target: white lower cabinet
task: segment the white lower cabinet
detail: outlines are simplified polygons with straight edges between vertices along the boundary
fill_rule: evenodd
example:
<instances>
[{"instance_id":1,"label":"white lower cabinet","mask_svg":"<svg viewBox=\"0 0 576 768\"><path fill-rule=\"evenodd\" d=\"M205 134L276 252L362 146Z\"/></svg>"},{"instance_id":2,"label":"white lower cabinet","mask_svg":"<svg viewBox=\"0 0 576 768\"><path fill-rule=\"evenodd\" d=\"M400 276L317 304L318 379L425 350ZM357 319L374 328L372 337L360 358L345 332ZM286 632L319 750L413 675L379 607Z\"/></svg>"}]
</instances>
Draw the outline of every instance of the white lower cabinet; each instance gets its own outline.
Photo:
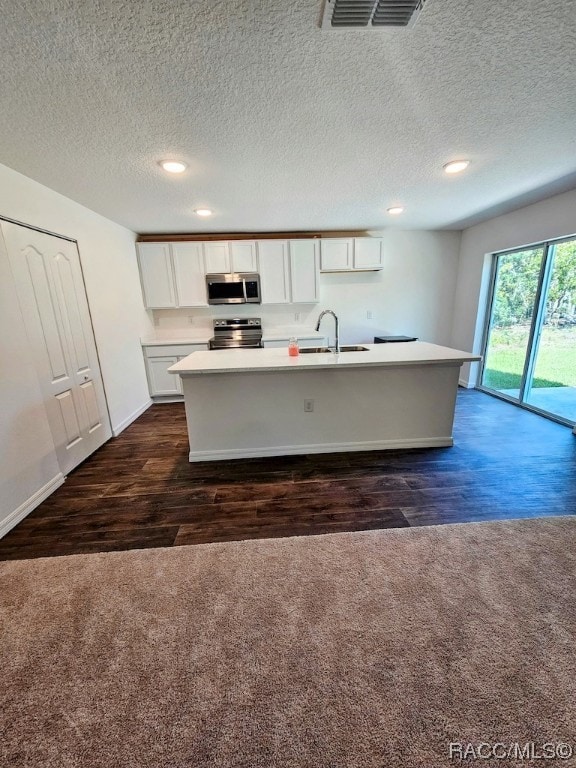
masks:
<instances>
[{"instance_id":1,"label":"white lower cabinet","mask_svg":"<svg viewBox=\"0 0 576 768\"><path fill-rule=\"evenodd\" d=\"M181 377L168 372L168 368L193 352L208 350L208 344L178 344L174 345L168 344L160 346L156 345L144 346L144 355L150 395L159 398L173 398L182 396Z\"/></svg>"},{"instance_id":2,"label":"white lower cabinet","mask_svg":"<svg viewBox=\"0 0 576 768\"><path fill-rule=\"evenodd\" d=\"M171 366L177 363L180 358L176 356L160 356L147 359L147 364L150 392L151 396L182 395L182 390L180 384L180 377L168 373L167 369Z\"/></svg>"}]
</instances>

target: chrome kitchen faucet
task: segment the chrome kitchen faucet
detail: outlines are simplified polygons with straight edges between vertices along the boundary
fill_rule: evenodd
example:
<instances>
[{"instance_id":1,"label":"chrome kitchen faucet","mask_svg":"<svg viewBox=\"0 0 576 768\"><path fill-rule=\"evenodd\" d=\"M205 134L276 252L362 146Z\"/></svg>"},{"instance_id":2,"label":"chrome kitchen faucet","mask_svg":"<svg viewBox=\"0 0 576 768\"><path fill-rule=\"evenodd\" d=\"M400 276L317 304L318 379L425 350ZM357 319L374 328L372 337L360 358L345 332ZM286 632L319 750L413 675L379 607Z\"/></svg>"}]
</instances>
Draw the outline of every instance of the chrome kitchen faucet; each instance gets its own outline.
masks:
<instances>
[{"instance_id":1,"label":"chrome kitchen faucet","mask_svg":"<svg viewBox=\"0 0 576 768\"><path fill-rule=\"evenodd\" d=\"M335 354L340 354L339 333L339 321L337 316L334 311L328 309L321 312L316 325L316 331L319 331L321 322L323 318L326 314L333 316L335 323L335 343L334 350Z\"/></svg>"}]
</instances>

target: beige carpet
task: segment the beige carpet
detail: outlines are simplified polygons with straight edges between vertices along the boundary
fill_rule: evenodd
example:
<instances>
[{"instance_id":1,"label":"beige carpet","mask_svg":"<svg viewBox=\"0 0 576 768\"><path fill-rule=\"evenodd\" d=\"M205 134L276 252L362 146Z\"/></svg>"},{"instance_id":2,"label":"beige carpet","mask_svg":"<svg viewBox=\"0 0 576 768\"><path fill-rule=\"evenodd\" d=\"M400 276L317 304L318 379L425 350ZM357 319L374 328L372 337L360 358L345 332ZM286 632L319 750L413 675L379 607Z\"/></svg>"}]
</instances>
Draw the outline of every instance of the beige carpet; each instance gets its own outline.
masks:
<instances>
[{"instance_id":1,"label":"beige carpet","mask_svg":"<svg viewBox=\"0 0 576 768\"><path fill-rule=\"evenodd\" d=\"M0 747L0 765L12 768L180 768L185 766L309 768L397 767L430 768L468 764L449 759L449 742L576 742L576 518L552 518L230 543L0 563L1 602L0 701L3 732ZM476 765L575 765L573 760L481 760Z\"/></svg>"}]
</instances>

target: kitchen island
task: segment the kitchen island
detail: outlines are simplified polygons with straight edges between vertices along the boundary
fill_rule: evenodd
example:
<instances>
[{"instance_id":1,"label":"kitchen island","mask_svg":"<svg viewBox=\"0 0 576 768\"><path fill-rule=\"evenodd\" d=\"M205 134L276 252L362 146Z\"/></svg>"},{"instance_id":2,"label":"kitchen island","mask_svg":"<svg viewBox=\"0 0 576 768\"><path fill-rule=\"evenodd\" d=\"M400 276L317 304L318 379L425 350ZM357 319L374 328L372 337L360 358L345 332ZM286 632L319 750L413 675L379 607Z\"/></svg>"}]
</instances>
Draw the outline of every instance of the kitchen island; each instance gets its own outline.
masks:
<instances>
[{"instance_id":1,"label":"kitchen island","mask_svg":"<svg viewBox=\"0 0 576 768\"><path fill-rule=\"evenodd\" d=\"M449 446L453 444L452 430L459 372L462 363L480 360L477 355L423 342L407 342L394 344L363 345L366 351L315 353L289 357L287 349L237 349L195 352L171 367L169 371L182 377L190 447L189 460L198 461L296 454Z\"/></svg>"}]
</instances>

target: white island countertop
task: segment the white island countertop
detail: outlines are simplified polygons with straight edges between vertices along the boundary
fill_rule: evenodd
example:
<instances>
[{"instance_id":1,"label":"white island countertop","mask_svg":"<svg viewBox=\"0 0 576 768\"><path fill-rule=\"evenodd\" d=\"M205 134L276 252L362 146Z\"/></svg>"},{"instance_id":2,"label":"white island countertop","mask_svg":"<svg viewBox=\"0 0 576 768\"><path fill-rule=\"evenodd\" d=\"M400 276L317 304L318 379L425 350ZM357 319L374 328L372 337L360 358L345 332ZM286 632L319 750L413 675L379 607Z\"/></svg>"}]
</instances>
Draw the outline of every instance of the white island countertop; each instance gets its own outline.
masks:
<instances>
[{"instance_id":1,"label":"white island countertop","mask_svg":"<svg viewBox=\"0 0 576 768\"><path fill-rule=\"evenodd\" d=\"M168 369L170 373L188 376L209 374L320 370L351 368L420 366L425 365L454 365L481 360L479 356L466 352L424 342L400 342L402 343L363 344L367 351L342 352L338 355L331 353L302 353L295 357L289 357L287 348L263 349L237 349L206 351L198 351L186 357Z\"/></svg>"}]
</instances>

